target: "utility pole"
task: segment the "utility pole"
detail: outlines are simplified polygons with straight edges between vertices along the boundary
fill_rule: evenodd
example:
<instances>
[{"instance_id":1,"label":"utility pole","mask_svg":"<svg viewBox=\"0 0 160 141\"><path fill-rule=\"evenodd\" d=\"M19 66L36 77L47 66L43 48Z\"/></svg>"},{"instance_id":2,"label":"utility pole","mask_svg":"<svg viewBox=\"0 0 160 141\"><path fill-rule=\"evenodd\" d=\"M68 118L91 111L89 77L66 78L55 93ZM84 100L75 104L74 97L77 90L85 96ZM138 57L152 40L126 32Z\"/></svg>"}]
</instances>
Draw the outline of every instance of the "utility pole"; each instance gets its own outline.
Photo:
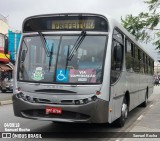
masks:
<instances>
[{"instance_id":1,"label":"utility pole","mask_svg":"<svg viewBox=\"0 0 160 141\"><path fill-rule=\"evenodd\" d=\"M14 42L15 40L14 44L15 42L14 47L14 59L16 62L16 48L17 40L16 42L17 38L17 35L15 31Z\"/></svg>"}]
</instances>

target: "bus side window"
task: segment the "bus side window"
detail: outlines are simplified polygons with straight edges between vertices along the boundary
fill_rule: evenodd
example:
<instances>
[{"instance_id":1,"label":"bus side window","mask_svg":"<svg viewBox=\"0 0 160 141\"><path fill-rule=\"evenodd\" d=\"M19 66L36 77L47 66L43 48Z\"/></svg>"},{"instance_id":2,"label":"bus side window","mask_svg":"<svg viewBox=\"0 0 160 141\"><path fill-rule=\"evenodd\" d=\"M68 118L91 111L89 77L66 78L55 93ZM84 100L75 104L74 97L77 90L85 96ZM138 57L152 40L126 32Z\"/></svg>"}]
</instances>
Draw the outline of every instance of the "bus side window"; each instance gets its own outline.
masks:
<instances>
[{"instance_id":1,"label":"bus side window","mask_svg":"<svg viewBox=\"0 0 160 141\"><path fill-rule=\"evenodd\" d=\"M132 56L132 52L131 48L132 50L132 45L130 41L127 39L124 41L126 42L125 45L125 54L126 66L126 70L130 72L134 71L133 70Z\"/></svg>"},{"instance_id":2,"label":"bus side window","mask_svg":"<svg viewBox=\"0 0 160 141\"><path fill-rule=\"evenodd\" d=\"M134 46L135 51L134 58L134 71L138 73L139 73L140 68L139 70L140 67L139 66L139 62L138 58L139 60L138 55L138 47L136 46Z\"/></svg>"},{"instance_id":3,"label":"bus side window","mask_svg":"<svg viewBox=\"0 0 160 141\"><path fill-rule=\"evenodd\" d=\"M143 74L144 74L144 69L143 56L143 51L140 50L140 60L139 58L140 62L140 73Z\"/></svg>"}]
</instances>

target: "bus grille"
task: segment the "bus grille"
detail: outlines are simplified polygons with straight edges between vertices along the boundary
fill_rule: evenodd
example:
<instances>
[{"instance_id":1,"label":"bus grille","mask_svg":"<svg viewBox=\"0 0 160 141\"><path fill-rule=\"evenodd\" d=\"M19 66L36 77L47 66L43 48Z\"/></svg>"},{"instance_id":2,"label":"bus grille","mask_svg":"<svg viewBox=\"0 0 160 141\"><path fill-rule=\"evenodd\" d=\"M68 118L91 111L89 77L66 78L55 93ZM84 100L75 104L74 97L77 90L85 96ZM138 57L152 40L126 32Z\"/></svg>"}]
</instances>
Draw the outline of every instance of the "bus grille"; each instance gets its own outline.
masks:
<instances>
[{"instance_id":1,"label":"bus grille","mask_svg":"<svg viewBox=\"0 0 160 141\"><path fill-rule=\"evenodd\" d=\"M36 109L32 110L26 110L22 112L23 114L24 115L32 117L48 118L53 118L68 119L74 119L81 120L85 120L90 118L90 116L83 114L80 113L67 111L63 111L63 113L61 114L47 114L46 115L45 110L39 109Z\"/></svg>"}]
</instances>

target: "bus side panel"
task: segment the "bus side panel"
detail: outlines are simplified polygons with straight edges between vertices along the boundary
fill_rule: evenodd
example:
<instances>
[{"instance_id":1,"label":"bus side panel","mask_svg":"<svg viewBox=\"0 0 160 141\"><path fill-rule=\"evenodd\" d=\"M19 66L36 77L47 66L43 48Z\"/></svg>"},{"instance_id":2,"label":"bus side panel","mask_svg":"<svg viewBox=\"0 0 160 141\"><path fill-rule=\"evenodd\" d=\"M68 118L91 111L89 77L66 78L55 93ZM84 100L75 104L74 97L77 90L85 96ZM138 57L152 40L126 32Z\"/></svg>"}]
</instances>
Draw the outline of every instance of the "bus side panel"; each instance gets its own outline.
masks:
<instances>
[{"instance_id":1,"label":"bus side panel","mask_svg":"<svg viewBox=\"0 0 160 141\"><path fill-rule=\"evenodd\" d=\"M147 88L149 83L148 82L148 77L150 76L144 75L140 75L140 91L141 89L140 93L141 92L139 96L139 103L140 103L144 102Z\"/></svg>"},{"instance_id":2,"label":"bus side panel","mask_svg":"<svg viewBox=\"0 0 160 141\"><path fill-rule=\"evenodd\" d=\"M146 93L147 91L147 87L148 89L148 99L150 97L153 92L153 76L149 75L140 75L140 84L139 82L140 88L139 87L140 91L139 98L139 103L140 105L143 101L144 103Z\"/></svg>"},{"instance_id":3,"label":"bus side panel","mask_svg":"<svg viewBox=\"0 0 160 141\"><path fill-rule=\"evenodd\" d=\"M154 86L154 79L152 75L150 76L149 77L149 86L148 93L148 97L150 97L153 92Z\"/></svg>"},{"instance_id":4,"label":"bus side panel","mask_svg":"<svg viewBox=\"0 0 160 141\"><path fill-rule=\"evenodd\" d=\"M148 97L150 97L153 92L153 88L155 87L150 87L148 93Z\"/></svg>"},{"instance_id":5,"label":"bus side panel","mask_svg":"<svg viewBox=\"0 0 160 141\"><path fill-rule=\"evenodd\" d=\"M137 74L133 72L126 72L126 77L127 89L125 89L129 92L130 96L129 111L130 111L139 104L139 99L138 101L139 97L139 78L140 80L139 76L140 78L139 74Z\"/></svg>"}]
</instances>

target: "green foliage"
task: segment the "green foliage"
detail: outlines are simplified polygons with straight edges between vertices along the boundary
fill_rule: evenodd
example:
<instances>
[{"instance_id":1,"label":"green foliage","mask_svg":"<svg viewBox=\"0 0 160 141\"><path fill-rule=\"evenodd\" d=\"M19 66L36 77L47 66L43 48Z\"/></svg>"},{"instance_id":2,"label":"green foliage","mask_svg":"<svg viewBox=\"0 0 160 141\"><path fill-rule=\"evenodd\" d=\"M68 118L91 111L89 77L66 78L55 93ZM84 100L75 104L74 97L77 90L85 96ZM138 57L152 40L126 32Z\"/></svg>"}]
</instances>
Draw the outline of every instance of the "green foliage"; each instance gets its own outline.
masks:
<instances>
[{"instance_id":1,"label":"green foliage","mask_svg":"<svg viewBox=\"0 0 160 141\"><path fill-rule=\"evenodd\" d=\"M154 45L157 47L155 48L160 50L160 32L157 32L156 35L158 38L159 39L155 41L154 44ZM160 51L159 50L159 52L160 52Z\"/></svg>"},{"instance_id":2,"label":"green foliage","mask_svg":"<svg viewBox=\"0 0 160 141\"><path fill-rule=\"evenodd\" d=\"M160 29L157 28L158 25L160 21L160 13L158 12L157 12L160 5L160 0L148 0L144 2L148 4L149 12L144 13L144 12L139 13L139 15L138 16L134 16L131 14L126 16L125 19L121 19L123 25L130 33L134 35L137 40L141 40L142 41L147 42L153 39L157 41L153 42L157 49L160 49Z\"/></svg>"},{"instance_id":3,"label":"green foliage","mask_svg":"<svg viewBox=\"0 0 160 141\"><path fill-rule=\"evenodd\" d=\"M150 5L148 6L150 11L154 10L155 13L156 11L156 10L160 3L159 0L149 0L144 2Z\"/></svg>"}]
</instances>

